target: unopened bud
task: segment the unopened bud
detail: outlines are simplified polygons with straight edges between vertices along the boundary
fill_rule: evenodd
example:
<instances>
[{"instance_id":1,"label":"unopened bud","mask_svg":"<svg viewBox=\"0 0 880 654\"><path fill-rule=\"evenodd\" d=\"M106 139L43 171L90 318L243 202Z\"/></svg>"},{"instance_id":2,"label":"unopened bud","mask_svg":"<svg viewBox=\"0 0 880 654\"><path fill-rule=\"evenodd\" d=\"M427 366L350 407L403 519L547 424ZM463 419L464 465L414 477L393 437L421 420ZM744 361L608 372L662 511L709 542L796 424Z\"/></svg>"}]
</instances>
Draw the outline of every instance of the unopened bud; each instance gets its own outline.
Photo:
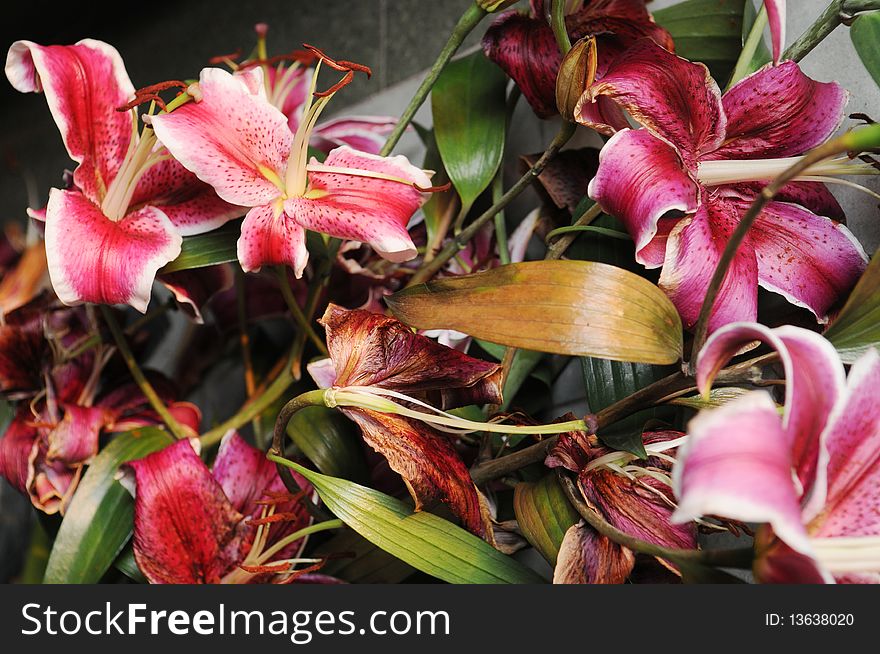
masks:
<instances>
[{"instance_id":1,"label":"unopened bud","mask_svg":"<svg viewBox=\"0 0 880 654\"><path fill-rule=\"evenodd\" d=\"M515 4L519 0L475 0L476 3L480 8L489 13L500 11L506 9Z\"/></svg>"},{"instance_id":2,"label":"unopened bud","mask_svg":"<svg viewBox=\"0 0 880 654\"><path fill-rule=\"evenodd\" d=\"M573 122L578 101L588 86L592 84L595 78L597 62L596 43L595 37L585 37L574 44L561 63L557 77L556 86L556 100L558 111L563 118Z\"/></svg>"}]
</instances>

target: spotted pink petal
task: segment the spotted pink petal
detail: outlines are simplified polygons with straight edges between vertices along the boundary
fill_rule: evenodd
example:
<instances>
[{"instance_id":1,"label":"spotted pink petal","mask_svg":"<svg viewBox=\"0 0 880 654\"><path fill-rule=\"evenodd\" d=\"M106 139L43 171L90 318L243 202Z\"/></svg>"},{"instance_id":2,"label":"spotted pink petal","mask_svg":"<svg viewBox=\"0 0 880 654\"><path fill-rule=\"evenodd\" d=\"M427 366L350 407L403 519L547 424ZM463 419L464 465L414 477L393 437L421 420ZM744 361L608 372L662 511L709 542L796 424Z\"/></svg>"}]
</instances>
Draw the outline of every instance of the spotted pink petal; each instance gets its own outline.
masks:
<instances>
[{"instance_id":1,"label":"spotted pink petal","mask_svg":"<svg viewBox=\"0 0 880 654\"><path fill-rule=\"evenodd\" d=\"M238 258L244 272L257 272L265 265L286 265L292 268L297 278L301 277L308 260L308 252L305 241L305 231L299 223L284 212L277 215L272 205L256 206L248 212L243 223L237 245Z\"/></svg>"},{"instance_id":2,"label":"spotted pink petal","mask_svg":"<svg viewBox=\"0 0 880 654\"><path fill-rule=\"evenodd\" d=\"M38 435L33 423L35 419L28 407L21 405L0 440L0 474L14 487L23 493L27 492L29 474L30 456Z\"/></svg>"},{"instance_id":3,"label":"spotted pink petal","mask_svg":"<svg viewBox=\"0 0 880 654\"><path fill-rule=\"evenodd\" d=\"M349 174L330 172L309 172L309 191L305 197L292 197L285 202L285 212L305 228L340 238L368 243L381 257L394 262L408 261L416 256L417 251L407 231L407 226L414 213L427 199L428 195L413 187L428 188L431 184L430 179L424 171L411 164L405 156L381 157L356 151L344 145L332 151L324 162L325 166L377 173L406 181L400 182ZM312 165L319 163L313 159Z\"/></svg>"},{"instance_id":4,"label":"spotted pink petal","mask_svg":"<svg viewBox=\"0 0 880 654\"><path fill-rule=\"evenodd\" d=\"M706 392L718 371L744 346L754 341L760 341L771 346L778 352L785 371L786 389L784 427L792 453L792 459L805 494L809 497L817 472L817 466L820 454L820 434L836 402L843 392L845 381L844 369L834 348L826 339L811 331L789 326L771 329L757 323L728 325L711 336L700 353L697 362L697 383L702 392Z\"/></svg>"},{"instance_id":5,"label":"spotted pink petal","mask_svg":"<svg viewBox=\"0 0 880 654\"><path fill-rule=\"evenodd\" d=\"M829 310L845 298L858 280L867 265L867 256L858 241L843 224L818 216L795 204L774 201L768 203L750 230L749 238L754 247L758 265L758 279L761 286L782 295L791 303L809 309L823 323L827 321ZM741 213L747 211L749 202L742 202Z\"/></svg>"},{"instance_id":6,"label":"spotted pink petal","mask_svg":"<svg viewBox=\"0 0 880 654\"><path fill-rule=\"evenodd\" d=\"M820 83L806 76L795 62L787 61L777 66L767 66L740 81L723 95L722 102L727 119L727 133L725 142L716 150L708 154L707 159L738 159L775 158L800 155L826 141L840 127L849 95L838 83Z\"/></svg>"},{"instance_id":7,"label":"spotted pink petal","mask_svg":"<svg viewBox=\"0 0 880 654\"><path fill-rule=\"evenodd\" d=\"M730 236L739 221L734 207L722 197L704 196L704 203L694 215L679 222L669 233L664 262L659 284L676 306L686 327L693 327L697 320L711 279ZM730 322L755 320L757 312L757 264L754 250L748 238L738 250L717 296L709 321L710 332Z\"/></svg>"},{"instance_id":8,"label":"spotted pink petal","mask_svg":"<svg viewBox=\"0 0 880 654\"><path fill-rule=\"evenodd\" d=\"M61 301L70 305L86 302L106 304L128 304L142 312L146 311L153 281L159 268L179 255L182 239L165 214L157 208L147 206L130 213L118 222L111 221L80 192L51 189L48 207L45 236L48 266L53 288Z\"/></svg>"},{"instance_id":9,"label":"spotted pink petal","mask_svg":"<svg viewBox=\"0 0 880 654\"><path fill-rule=\"evenodd\" d=\"M587 88L578 105L585 105L604 97L610 98L628 112L634 119L656 135L676 147L690 164L703 154L716 149L725 139L725 116L722 107L720 90L704 65L688 61L669 52L650 39L642 39L614 61L607 73ZM579 122L598 129L603 127L578 118Z\"/></svg>"},{"instance_id":10,"label":"spotted pink petal","mask_svg":"<svg viewBox=\"0 0 880 654\"><path fill-rule=\"evenodd\" d=\"M100 431L109 421L109 414L102 407L88 407L76 405L64 405L64 418L48 433L48 450L45 457L52 460L62 461L70 465L88 462L98 451Z\"/></svg>"},{"instance_id":11,"label":"spotted pink petal","mask_svg":"<svg viewBox=\"0 0 880 654\"><path fill-rule=\"evenodd\" d=\"M570 527L566 532L560 547L553 577L553 584L623 584L631 573L635 563L635 557L632 551L619 545L599 534L591 527L582 522Z\"/></svg>"},{"instance_id":12,"label":"spotted pink petal","mask_svg":"<svg viewBox=\"0 0 880 654\"><path fill-rule=\"evenodd\" d=\"M41 46L29 41L16 41L9 49L6 64L6 74L15 89L22 92L44 92L52 115L60 131L69 156L80 164L73 175L76 185L93 201L99 204L117 172L127 151L133 132L133 112L116 112L117 107L124 105L134 96L134 88L125 70L121 57L115 48L100 41L85 39L72 46Z\"/></svg>"},{"instance_id":13,"label":"spotted pink petal","mask_svg":"<svg viewBox=\"0 0 880 654\"><path fill-rule=\"evenodd\" d=\"M774 196L777 201L795 204L805 208L815 214L839 221L845 220L844 212L837 200L824 183L814 182L793 182L783 186L781 190ZM761 182L751 182L733 185L725 188L732 191L731 195L737 195L744 197L756 197L766 184Z\"/></svg>"},{"instance_id":14,"label":"spotted pink petal","mask_svg":"<svg viewBox=\"0 0 880 654\"><path fill-rule=\"evenodd\" d=\"M293 69L287 68L281 71L271 67L268 72L272 94L273 104L278 107L287 118L289 127L292 133L295 133L300 123L314 73L314 69L300 65Z\"/></svg>"},{"instance_id":15,"label":"spotted pink petal","mask_svg":"<svg viewBox=\"0 0 880 654\"><path fill-rule=\"evenodd\" d=\"M180 271L160 275L158 280L170 290L182 311L197 324L203 324L202 309L215 295L232 287L234 281L234 277L231 266L224 264Z\"/></svg>"},{"instance_id":16,"label":"spotted pink petal","mask_svg":"<svg viewBox=\"0 0 880 654\"><path fill-rule=\"evenodd\" d=\"M213 466L212 473L235 509L244 515L250 515L258 506L254 503L263 498L264 493L278 476L275 465L266 458L265 454L250 445L234 431L230 431L223 439Z\"/></svg>"},{"instance_id":17,"label":"spotted pink petal","mask_svg":"<svg viewBox=\"0 0 880 654\"><path fill-rule=\"evenodd\" d=\"M880 403L877 399L880 386L880 355L872 348L856 362L850 371L845 390L834 409L823 437L822 452L818 466L816 501L811 503L812 510L806 517L812 520L809 527L812 536L820 537L880 536Z\"/></svg>"},{"instance_id":18,"label":"spotted pink petal","mask_svg":"<svg viewBox=\"0 0 880 654\"><path fill-rule=\"evenodd\" d=\"M621 220L635 242L637 260L645 266L656 267L663 263L665 248L649 247L657 234L659 221L670 212L681 214L696 212L699 206L699 188L689 174L677 151L645 130L622 130L613 136L602 149L599 156L599 167L588 187L588 194L609 214Z\"/></svg>"},{"instance_id":19,"label":"spotted pink petal","mask_svg":"<svg viewBox=\"0 0 880 654\"><path fill-rule=\"evenodd\" d=\"M212 186L223 200L233 204L250 207L263 205L280 196L282 191L266 175L284 181L292 139L286 117L263 97L253 94L244 81L221 69L206 68L201 71L199 86L202 96L201 101L187 103L171 113L153 116L152 124L157 138L184 167Z\"/></svg>"},{"instance_id":20,"label":"spotted pink petal","mask_svg":"<svg viewBox=\"0 0 880 654\"><path fill-rule=\"evenodd\" d=\"M754 391L717 409L702 412L688 424L688 440L679 449L673 472L673 484L678 504L671 521L682 523L704 516L712 515L748 522L769 523L777 535L796 551L810 556L812 551L801 517L799 497L792 479L792 463L790 445L773 401L764 391Z\"/></svg>"},{"instance_id":21,"label":"spotted pink petal","mask_svg":"<svg viewBox=\"0 0 880 654\"><path fill-rule=\"evenodd\" d=\"M766 8L771 36L772 51L774 64L778 64L781 58L783 48L785 41L786 13L786 4L785 0L764 0L764 7Z\"/></svg>"},{"instance_id":22,"label":"spotted pink petal","mask_svg":"<svg viewBox=\"0 0 880 654\"><path fill-rule=\"evenodd\" d=\"M310 143L314 147L324 152L329 152L337 147L348 146L355 150L377 155L383 147L387 137L397 124L397 118L378 116L346 116L326 121L317 125L312 134Z\"/></svg>"},{"instance_id":23,"label":"spotted pink petal","mask_svg":"<svg viewBox=\"0 0 880 654\"><path fill-rule=\"evenodd\" d=\"M130 206L139 206L145 204L159 207L168 217L182 236L194 235L213 230L231 219L240 217L246 212L243 208L226 202L217 195L213 188L201 181L174 159L166 159L152 166L143 176L138 184Z\"/></svg>"},{"instance_id":24,"label":"spotted pink petal","mask_svg":"<svg viewBox=\"0 0 880 654\"><path fill-rule=\"evenodd\" d=\"M136 488L134 526L134 553L139 568L151 583L218 583L225 572L241 559L243 515L234 508L189 441L182 440L142 459L127 464L134 472Z\"/></svg>"}]
</instances>

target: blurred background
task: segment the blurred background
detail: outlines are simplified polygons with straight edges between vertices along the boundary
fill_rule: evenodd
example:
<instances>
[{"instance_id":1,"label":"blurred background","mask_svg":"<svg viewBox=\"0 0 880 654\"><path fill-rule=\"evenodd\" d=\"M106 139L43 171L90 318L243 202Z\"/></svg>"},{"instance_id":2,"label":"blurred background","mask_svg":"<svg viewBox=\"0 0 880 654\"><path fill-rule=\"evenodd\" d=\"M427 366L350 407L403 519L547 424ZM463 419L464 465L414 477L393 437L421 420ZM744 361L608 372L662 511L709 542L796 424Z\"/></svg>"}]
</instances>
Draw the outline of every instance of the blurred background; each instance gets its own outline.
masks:
<instances>
[{"instance_id":1,"label":"blurred background","mask_svg":"<svg viewBox=\"0 0 880 654\"><path fill-rule=\"evenodd\" d=\"M0 47L3 53L14 40L27 39L43 44L68 44L87 37L105 40L119 49L136 88L168 79L194 78L211 57L240 50L247 56L254 44L254 23L269 23L268 46L270 55L287 52L307 41L333 56L366 64L375 72L371 81L360 76L333 100L332 112L398 115L440 50L455 22L473 0L251 0L242 3L211 0L178 0L164 3L91 1L78 3L31 0L6 5L0 23ZM12 220L25 224L25 207L45 205L49 188L61 184L62 170L72 167L43 98L16 93L5 80L0 81L0 225ZM822 81L836 80L853 93L848 110L880 118L880 93L864 70L853 49L846 29L841 27L802 62L806 73ZM30 505L0 478L0 583L17 573L29 535ZM517 175L519 154L541 151L557 130L555 123L536 121L526 103L520 101L508 141L507 175ZM846 208L850 226L870 254L880 243L877 200L837 186L833 190ZM824 9L828 0L794 0L788 3L788 44L800 35ZM554 390L554 402L560 410L577 409L584 391L579 378L571 384L564 375ZM421 163L419 139L409 134L396 149ZM514 219L534 206L534 198L526 196L510 209ZM477 47L487 21L466 41L464 51ZM430 125L430 111L426 105L416 117L419 122ZM675 4L679 0L656 0L650 5L653 10ZM874 179L867 185L880 192L880 185Z\"/></svg>"}]
</instances>

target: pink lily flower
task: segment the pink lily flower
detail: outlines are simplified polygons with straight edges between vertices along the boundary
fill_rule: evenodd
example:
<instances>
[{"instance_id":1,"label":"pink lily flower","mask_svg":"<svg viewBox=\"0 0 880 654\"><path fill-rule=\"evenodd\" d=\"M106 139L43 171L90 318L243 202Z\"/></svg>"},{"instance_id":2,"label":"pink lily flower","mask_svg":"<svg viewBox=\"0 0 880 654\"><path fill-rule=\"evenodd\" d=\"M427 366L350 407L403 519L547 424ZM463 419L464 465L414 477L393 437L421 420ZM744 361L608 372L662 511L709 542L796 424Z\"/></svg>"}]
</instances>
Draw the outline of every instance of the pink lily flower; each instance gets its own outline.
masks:
<instances>
[{"instance_id":1,"label":"pink lily flower","mask_svg":"<svg viewBox=\"0 0 880 654\"><path fill-rule=\"evenodd\" d=\"M290 537L311 523L311 517L299 499L288 494L273 464L260 451L246 443L237 433L231 432L224 437L211 471L197 454L198 441L183 440L128 465L134 476L122 480L135 496L134 554L139 568L151 583L246 583L271 581L290 582L310 568L295 569L300 564L318 562L299 558L306 540ZM311 490L306 481L294 473L301 488Z\"/></svg>"},{"instance_id":2,"label":"pink lily flower","mask_svg":"<svg viewBox=\"0 0 880 654\"><path fill-rule=\"evenodd\" d=\"M672 476L680 503L672 520L687 521L701 515L716 515L743 521L765 523L756 538L755 576L764 582L880 582L880 514L877 489L880 478L880 355L872 349L853 365L847 379L842 362L829 342L814 332L790 326L771 329L758 324L735 323L718 330L709 340L698 358L698 385L706 393L717 371L745 345L758 339L778 351L786 373L786 397L783 417L768 394L756 390L717 409L701 413L689 423L688 439L680 451Z\"/></svg>"},{"instance_id":3,"label":"pink lily flower","mask_svg":"<svg viewBox=\"0 0 880 654\"><path fill-rule=\"evenodd\" d=\"M300 278L308 260L304 230L309 229L341 238L369 243L383 258L402 262L416 257L415 247L405 227L426 198L431 179L403 156L383 157L362 153L345 146L332 150L323 164L314 159L307 163L311 129L334 92L320 93L312 103L315 86L313 78L304 116L295 135L290 130L287 117L266 99L262 68L254 68L245 75L233 75L217 68L204 68L192 93L197 101L185 104L168 114L153 117L152 124L158 138L185 167L214 187L221 199L250 208L245 219L238 244L238 260L245 271L258 271L262 265L288 264ZM325 58L329 65L352 71Z\"/></svg>"},{"instance_id":4,"label":"pink lily flower","mask_svg":"<svg viewBox=\"0 0 880 654\"><path fill-rule=\"evenodd\" d=\"M739 82L723 95L705 67L678 57L645 39L616 60L604 77L588 87L579 103L585 107L602 98L611 98L645 128L616 130L582 115L583 123L613 135L601 151L599 168L587 191L605 211L621 220L635 241L637 261L649 269L662 266L660 284L677 307L687 327L694 325L711 276L730 235L762 185L793 164L796 157L826 141L839 128L848 94L837 83L821 83L808 78L793 61L766 67ZM729 322L756 319L758 285L780 294L795 305L809 309L821 322L827 321L829 310L850 290L866 265L867 256L854 237L841 223L843 212L821 181L834 181L827 175L876 173L867 163L838 160L817 165L768 204L747 237L729 271L710 319L710 330Z\"/></svg>"},{"instance_id":5,"label":"pink lily flower","mask_svg":"<svg viewBox=\"0 0 880 654\"><path fill-rule=\"evenodd\" d=\"M543 0L531 0L528 15L513 10L500 14L486 31L482 44L486 56L500 66L516 83L538 117L547 118L557 115L555 88L562 57L547 18L550 2ZM632 44L643 37L650 37L671 51L674 46L671 35L663 28L655 24L645 5L645 0L576 0L566 3L566 28L572 42L591 35L596 36L598 41L597 77L601 77L617 56ZM596 108L595 118L620 127L626 127L626 120L612 102L601 101Z\"/></svg>"},{"instance_id":6,"label":"pink lily flower","mask_svg":"<svg viewBox=\"0 0 880 654\"><path fill-rule=\"evenodd\" d=\"M43 92L70 157L78 164L73 176L73 189L51 189L45 216L46 253L52 286L61 301L68 305L83 303L128 304L144 313L157 270L180 254L181 236L211 230L242 212L218 198L209 186L201 183L158 146L150 128L137 132L137 110L117 111L136 96L118 51L106 43L86 39L72 46L43 46L27 41L16 41L9 50L5 69L8 79L19 92Z\"/></svg>"},{"instance_id":7,"label":"pink lily flower","mask_svg":"<svg viewBox=\"0 0 880 654\"><path fill-rule=\"evenodd\" d=\"M562 467L578 474L578 487L586 503L609 523L633 537L666 547L692 549L697 547L696 528L693 522L679 525L670 521L675 505L669 475L676 450L685 435L675 431L654 431L643 434L646 451L650 454L646 460L638 460L633 454L611 450L600 445L594 436L589 436L582 432L562 434L544 463L551 468ZM561 546L553 580L557 583L617 584L626 582L636 564L635 554L630 550L613 542L582 521L567 530ZM658 559L659 563L674 573L679 574L668 562Z\"/></svg>"}]
</instances>

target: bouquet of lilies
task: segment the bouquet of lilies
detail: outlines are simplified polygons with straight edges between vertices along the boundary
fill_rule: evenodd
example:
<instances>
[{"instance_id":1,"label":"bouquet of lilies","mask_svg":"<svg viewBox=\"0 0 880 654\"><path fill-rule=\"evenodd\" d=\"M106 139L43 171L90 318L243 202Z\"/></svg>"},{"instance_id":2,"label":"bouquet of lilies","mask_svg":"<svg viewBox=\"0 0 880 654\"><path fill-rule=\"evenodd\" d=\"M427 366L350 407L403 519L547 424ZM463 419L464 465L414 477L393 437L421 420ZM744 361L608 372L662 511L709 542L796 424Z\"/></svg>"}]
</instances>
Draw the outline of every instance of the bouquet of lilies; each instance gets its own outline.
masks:
<instances>
[{"instance_id":1,"label":"bouquet of lilies","mask_svg":"<svg viewBox=\"0 0 880 654\"><path fill-rule=\"evenodd\" d=\"M865 252L828 185L841 184L880 196L852 178L879 174L880 128L867 114L847 115L848 91L832 80L813 80L798 65L832 30L845 23L865 69L865 84L880 83L880 0L834 0L811 28L786 48L784 0L688 0L652 13L644 0L478 0L471 2L402 116L327 116L337 94L368 68L306 43L272 55L263 23L250 56L216 56L204 69L136 88L114 46L89 38L68 46L19 40L9 47L4 73L16 91L43 95L74 168L40 206L29 207L26 236L7 229L0 248L0 476L31 500L37 519L27 571L46 582L223 583L348 583L438 579L452 583L880 582L880 262ZM505 152L506 136L542 120L558 131L542 153ZM393 153L405 133L422 141L422 162ZM482 48L456 57L465 36L482 29ZM412 120L426 100L432 105L432 125ZM156 365L156 349L174 352Z\"/></svg>"}]
</instances>

